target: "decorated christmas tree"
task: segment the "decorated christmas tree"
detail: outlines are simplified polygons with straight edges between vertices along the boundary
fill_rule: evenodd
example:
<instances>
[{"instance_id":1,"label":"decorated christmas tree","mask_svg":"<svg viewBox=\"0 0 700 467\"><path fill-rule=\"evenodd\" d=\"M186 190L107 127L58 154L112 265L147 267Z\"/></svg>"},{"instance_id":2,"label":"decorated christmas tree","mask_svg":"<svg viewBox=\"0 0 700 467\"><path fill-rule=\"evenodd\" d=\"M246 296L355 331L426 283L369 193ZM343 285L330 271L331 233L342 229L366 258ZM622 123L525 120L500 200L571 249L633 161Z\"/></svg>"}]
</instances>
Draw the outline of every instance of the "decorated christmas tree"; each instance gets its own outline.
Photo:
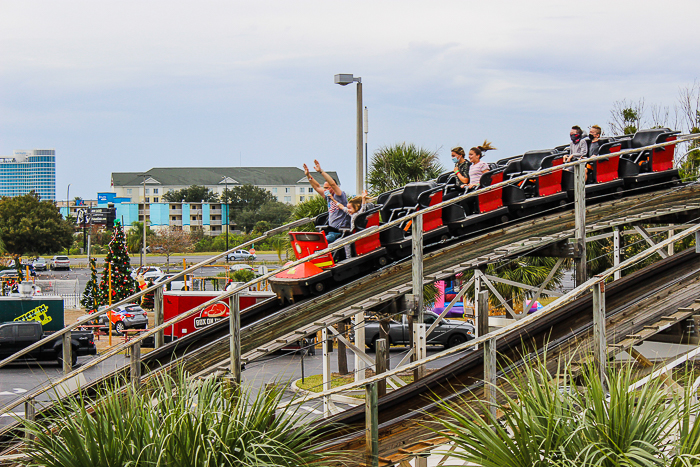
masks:
<instances>
[{"instance_id":1,"label":"decorated christmas tree","mask_svg":"<svg viewBox=\"0 0 700 467\"><path fill-rule=\"evenodd\" d=\"M101 304L99 286L97 275L96 262L96 258L90 258L89 261L91 276L85 287L80 304L85 308L87 312L91 313L97 310L97 309Z\"/></svg>"},{"instance_id":2,"label":"decorated christmas tree","mask_svg":"<svg viewBox=\"0 0 700 467\"><path fill-rule=\"evenodd\" d=\"M111 281L112 295L111 302L115 303L132 295L135 291L135 283L130 274L131 270L130 263L130 259L127 251L124 233L119 221L115 221L112 238L109 245L109 251L105 260L105 265L100 284L100 296L102 304L109 304L109 287L110 267L111 265Z\"/></svg>"}]
</instances>

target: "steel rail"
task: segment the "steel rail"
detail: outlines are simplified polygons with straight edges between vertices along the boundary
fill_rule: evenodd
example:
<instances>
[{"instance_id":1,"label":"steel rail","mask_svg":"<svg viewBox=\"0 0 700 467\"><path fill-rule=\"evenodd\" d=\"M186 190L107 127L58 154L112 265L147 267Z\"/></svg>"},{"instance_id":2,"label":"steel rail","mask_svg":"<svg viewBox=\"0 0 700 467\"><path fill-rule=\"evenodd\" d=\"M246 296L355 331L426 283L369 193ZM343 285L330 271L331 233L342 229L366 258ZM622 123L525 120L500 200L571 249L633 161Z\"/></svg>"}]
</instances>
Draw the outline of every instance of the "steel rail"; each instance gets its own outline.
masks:
<instances>
[{"instance_id":1,"label":"steel rail","mask_svg":"<svg viewBox=\"0 0 700 467\"><path fill-rule=\"evenodd\" d=\"M593 207L592 223L587 227L596 230L609 227L614 224L623 223L633 221L641 221L650 216L654 218L660 216L671 215L675 215L691 209L697 210L698 206L694 204L684 206L673 207L680 201L687 203L687 195L683 192L689 188L695 193L698 187L686 186L687 187L678 188L659 194L655 192L641 195L636 195L635 197L601 204L600 207ZM532 231L536 221L531 221L519 226L512 226L518 230L526 229L520 233L515 233L512 239L506 240L506 243L502 243L502 240L488 240L494 234L498 236L502 235L501 231L506 232L502 229L483 236L464 240L459 243L445 247L451 249L460 249L467 248L472 252L472 248L466 246L472 243L482 241L497 241L496 246L500 244L506 245L509 242L522 246L522 248L518 247L518 250L527 251L540 247L548 242L561 240L561 235L557 234L550 237L552 234L542 231ZM650 199L654 199L667 196L676 193L675 197L669 203L663 204L657 211L647 212L641 210L644 205L649 203ZM612 208L618 210L625 209L629 216L623 219L619 219L615 221L601 221L609 215L605 213ZM530 241L522 242L533 235L540 235L536 239L543 241L542 245L532 245ZM322 299L325 297L319 297L307 302L296 304L293 308L303 307L311 303ZM465 256L464 260L471 258L479 258L484 254L477 251ZM261 329L262 323L255 323L250 331L254 333ZM393 290L397 290L401 288L399 282L393 281L397 283L387 288ZM439 275L430 273L425 277L428 281L432 280ZM556 218L566 219L571 213L557 214ZM343 290L338 289L330 292L332 294L344 294ZM206 345L207 349L215 346L216 342L211 342ZM563 225L562 222L569 222L560 220L553 223L557 225ZM187 343L183 340L180 345L187 348ZM466 263L460 263L460 267L467 268ZM596 208L601 212L597 214L598 220L596 222ZM552 225L546 221L544 224L540 223L536 225ZM312 321L320 319L320 316L315 316ZM433 252L431 256L425 258L432 258L437 252ZM567 230L560 232L560 234L566 235ZM266 318L262 321L269 322L273 322ZM171 365L166 364L161 369L166 368ZM512 254L513 250L509 250L507 254ZM93 385L99 383L99 381L90 384ZM208 338L205 334L201 338ZM190 337L194 338L195 334L192 334ZM259 343L248 345L261 345ZM181 358L186 359L187 355ZM633 214L639 212L643 214ZM194 357L198 361L200 358ZM343 286L344 289L349 286ZM147 355L150 357L153 353ZM527 220L523 218L521 221ZM362 283L362 279L358 282ZM90 390L89 387L85 390Z\"/></svg>"},{"instance_id":2,"label":"steel rail","mask_svg":"<svg viewBox=\"0 0 700 467\"><path fill-rule=\"evenodd\" d=\"M266 232L261 236L236 246L231 249L200 262L163 281L153 285L103 309L99 313L105 313L113 310L122 305L130 303L142 296L168 284L172 281L221 258L233 251L244 248L280 232L311 222L310 218L305 218L292 222ZM6 358L0 362L0 369L4 366L31 351L81 326L86 322L94 319L94 314L88 314L79 318L75 323L71 324ZM132 342L139 341L143 339L134 339Z\"/></svg>"},{"instance_id":3,"label":"steel rail","mask_svg":"<svg viewBox=\"0 0 700 467\"><path fill-rule=\"evenodd\" d=\"M700 223L671 237L607 270L573 289L544 307L536 313L496 330L462 344L443 351L426 358L412 362L402 367L369 377L362 381L340 386L283 404L281 407L299 404L358 388L370 383L376 382L390 376L395 376L399 373L412 370L420 366L463 351L494 338L498 338L513 332L522 330L526 326L538 320L543 320L563 306L571 302L595 284L604 280L615 272L629 267L662 249L696 232L700 232Z\"/></svg>"},{"instance_id":4,"label":"steel rail","mask_svg":"<svg viewBox=\"0 0 700 467\"><path fill-rule=\"evenodd\" d=\"M606 300L610 306L607 311L608 342L615 342L616 337L642 329L648 322L653 322L695 299L700 291L698 255L687 250L666 260L657 262L620 280L610 284ZM482 353L474 350L432 374L421 384L398 390L387 397L379 409L386 414L380 426L384 433L381 444L386 449L384 456L435 434L427 426L434 421L434 412L438 408L437 397L447 402L461 396L478 397L476 391L484 386L481 365ZM558 355L581 355L586 352L588 336L592 327L590 312L591 294L585 294L566 306L544 323L535 322L521 333L505 336L498 340L498 352L504 362L498 376L524 365L532 356L548 354L550 368L556 371ZM316 448L320 451L341 449L355 451L361 448L364 439L362 435L364 416L361 408L356 407L332 417L325 422L332 424L324 441ZM648 286L643 289L631 286L639 281ZM552 330L562 326L568 330L562 329L558 334ZM668 294L669 286L675 293ZM423 402L419 407L418 400Z\"/></svg>"},{"instance_id":5,"label":"steel rail","mask_svg":"<svg viewBox=\"0 0 700 467\"><path fill-rule=\"evenodd\" d=\"M391 228L406 221L441 208L520 181L593 161L608 159L611 155L603 155L584 159L525 174L494 185L477 190L406 215L393 221L367 229L343 241L337 241L327 248L299 260L286 264L281 268L241 285L174 318L142 334L137 338L114 347L99 358L81 366L78 370L74 370L36 392L27 395L0 410L0 416L13 408L55 387L112 356L170 326L176 322L189 317L218 301L233 296L249 287L300 264L319 257L353 243L357 240ZM680 135L676 140L618 152L611 156L618 156L671 145L675 145L700 138L700 135L691 135L684 139L684 135ZM252 240L199 263L171 278L173 280L192 270L219 259L229 252L251 244L256 240ZM20 352L13 355L0 362L1 367L52 339L47 337ZM297 225L308 223L311 219L303 219L269 231L259 238L264 238ZM137 293L108 308L112 309L157 288L168 281L164 282ZM52 338L76 328L93 317L87 315L79 321L57 333L52 334Z\"/></svg>"}]
</instances>

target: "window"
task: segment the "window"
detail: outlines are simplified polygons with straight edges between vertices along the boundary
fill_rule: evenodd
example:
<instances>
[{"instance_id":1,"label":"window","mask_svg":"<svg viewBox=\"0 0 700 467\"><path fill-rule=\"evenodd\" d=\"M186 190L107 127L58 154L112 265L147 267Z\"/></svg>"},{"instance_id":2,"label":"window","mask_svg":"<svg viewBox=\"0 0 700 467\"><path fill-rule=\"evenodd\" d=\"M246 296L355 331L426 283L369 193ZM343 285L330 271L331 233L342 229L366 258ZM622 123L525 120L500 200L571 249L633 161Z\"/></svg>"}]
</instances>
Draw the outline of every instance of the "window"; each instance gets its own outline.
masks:
<instances>
[{"instance_id":1,"label":"window","mask_svg":"<svg viewBox=\"0 0 700 467\"><path fill-rule=\"evenodd\" d=\"M150 202L150 198L149 197L145 197L145 203L149 203Z\"/></svg>"},{"instance_id":2,"label":"window","mask_svg":"<svg viewBox=\"0 0 700 467\"><path fill-rule=\"evenodd\" d=\"M132 190L131 188L127 188L126 190L127 194L132 194Z\"/></svg>"},{"instance_id":3,"label":"window","mask_svg":"<svg viewBox=\"0 0 700 467\"><path fill-rule=\"evenodd\" d=\"M150 189L148 188L146 188L145 191L146 194L149 194L150 193Z\"/></svg>"},{"instance_id":4,"label":"window","mask_svg":"<svg viewBox=\"0 0 700 467\"><path fill-rule=\"evenodd\" d=\"M273 187L275 188L272 188L272 193L276 194L277 192L277 187Z\"/></svg>"},{"instance_id":5,"label":"window","mask_svg":"<svg viewBox=\"0 0 700 467\"><path fill-rule=\"evenodd\" d=\"M19 326L18 329L18 337L30 337L34 336L34 327L32 326Z\"/></svg>"},{"instance_id":6,"label":"window","mask_svg":"<svg viewBox=\"0 0 700 467\"><path fill-rule=\"evenodd\" d=\"M292 197L290 196L284 196L284 202L290 204L291 204L292 200Z\"/></svg>"},{"instance_id":7,"label":"window","mask_svg":"<svg viewBox=\"0 0 700 467\"><path fill-rule=\"evenodd\" d=\"M6 326L1 328L0 329L0 337L4 337L6 338L13 337L13 333L12 330L13 326Z\"/></svg>"},{"instance_id":8,"label":"window","mask_svg":"<svg viewBox=\"0 0 700 467\"><path fill-rule=\"evenodd\" d=\"M153 190L153 194L158 194L159 190L158 188L154 188Z\"/></svg>"},{"instance_id":9,"label":"window","mask_svg":"<svg viewBox=\"0 0 700 467\"><path fill-rule=\"evenodd\" d=\"M300 196L299 198L300 202L304 202L305 200L305 196Z\"/></svg>"},{"instance_id":10,"label":"window","mask_svg":"<svg viewBox=\"0 0 700 467\"><path fill-rule=\"evenodd\" d=\"M157 203L159 202L159 198L158 197L154 197L154 201L152 202Z\"/></svg>"},{"instance_id":11,"label":"window","mask_svg":"<svg viewBox=\"0 0 700 467\"><path fill-rule=\"evenodd\" d=\"M285 193L290 193L290 188L286 187L288 188L285 188Z\"/></svg>"},{"instance_id":12,"label":"window","mask_svg":"<svg viewBox=\"0 0 700 467\"><path fill-rule=\"evenodd\" d=\"M308 193L312 193L314 192L314 188L312 187L310 188L308 188Z\"/></svg>"}]
</instances>

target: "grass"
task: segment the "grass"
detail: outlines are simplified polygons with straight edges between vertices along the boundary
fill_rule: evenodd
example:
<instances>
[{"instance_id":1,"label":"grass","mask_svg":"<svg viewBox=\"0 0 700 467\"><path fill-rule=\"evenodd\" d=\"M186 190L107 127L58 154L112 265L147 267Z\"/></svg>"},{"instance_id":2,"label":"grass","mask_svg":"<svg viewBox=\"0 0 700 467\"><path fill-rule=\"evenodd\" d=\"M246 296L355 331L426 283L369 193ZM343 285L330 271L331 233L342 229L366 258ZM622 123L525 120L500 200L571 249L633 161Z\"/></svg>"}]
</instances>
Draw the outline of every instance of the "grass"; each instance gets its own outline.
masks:
<instances>
[{"instance_id":1,"label":"grass","mask_svg":"<svg viewBox=\"0 0 700 467\"><path fill-rule=\"evenodd\" d=\"M303 384L300 379L296 385L301 389L312 392L317 393L322 391L323 376L319 374L320 375L313 375L305 377ZM331 380L331 388L334 388L349 384L354 382L354 374L346 375L341 375L337 373L332 373ZM413 383L413 374L410 375L399 376L400 379L407 383ZM360 398L365 398L362 396L357 396Z\"/></svg>"}]
</instances>

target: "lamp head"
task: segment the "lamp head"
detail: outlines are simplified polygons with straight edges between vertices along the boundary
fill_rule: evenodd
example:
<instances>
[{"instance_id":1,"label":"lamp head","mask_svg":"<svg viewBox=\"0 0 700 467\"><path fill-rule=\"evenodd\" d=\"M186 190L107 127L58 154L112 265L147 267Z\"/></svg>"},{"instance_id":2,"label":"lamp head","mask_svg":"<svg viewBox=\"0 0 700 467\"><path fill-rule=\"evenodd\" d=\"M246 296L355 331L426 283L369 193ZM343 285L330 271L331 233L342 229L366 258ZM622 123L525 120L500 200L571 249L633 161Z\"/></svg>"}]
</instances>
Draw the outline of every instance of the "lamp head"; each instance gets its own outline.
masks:
<instances>
[{"instance_id":1,"label":"lamp head","mask_svg":"<svg viewBox=\"0 0 700 467\"><path fill-rule=\"evenodd\" d=\"M360 78L354 78L353 74L337 74L334 76L334 80L335 84L338 84L344 86L352 83L356 81L360 82Z\"/></svg>"}]
</instances>

